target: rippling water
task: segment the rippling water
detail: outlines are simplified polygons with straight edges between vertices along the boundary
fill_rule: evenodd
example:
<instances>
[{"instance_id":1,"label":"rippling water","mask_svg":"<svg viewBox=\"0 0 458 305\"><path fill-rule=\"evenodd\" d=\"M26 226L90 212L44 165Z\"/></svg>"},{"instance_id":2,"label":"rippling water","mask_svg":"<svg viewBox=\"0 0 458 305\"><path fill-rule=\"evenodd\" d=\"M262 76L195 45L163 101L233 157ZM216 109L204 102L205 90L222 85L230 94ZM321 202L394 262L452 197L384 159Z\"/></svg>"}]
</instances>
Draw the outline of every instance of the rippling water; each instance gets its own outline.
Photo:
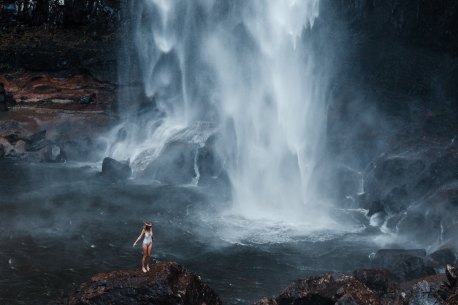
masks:
<instances>
[{"instance_id":1,"label":"rippling water","mask_svg":"<svg viewBox=\"0 0 458 305\"><path fill-rule=\"evenodd\" d=\"M148 185L132 180L123 184L112 183L99 178L97 165L67 164L33 164L0 162L0 171L3 177L0 182L0 304L45 304L96 273L110 270L138 268L140 263L140 248L132 248L132 244L140 231L143 219L148 218L154 222L156 244L153 255L156 260L171 260L176 261L202 276L221 297L225 304L249 304L263 296L278 294L288 283L297 278L330 271L347 271L369 266L368 255L377 248L371 241L372 235L366 230L360 230L366 219L357 212L352 213L356 226L350 230L333 229L316 231L303 227L295 227L290 224L256 222L219 212L224 206L220 197L209 195L206 189L195 187Z\"/></svg>"}]
</instances>

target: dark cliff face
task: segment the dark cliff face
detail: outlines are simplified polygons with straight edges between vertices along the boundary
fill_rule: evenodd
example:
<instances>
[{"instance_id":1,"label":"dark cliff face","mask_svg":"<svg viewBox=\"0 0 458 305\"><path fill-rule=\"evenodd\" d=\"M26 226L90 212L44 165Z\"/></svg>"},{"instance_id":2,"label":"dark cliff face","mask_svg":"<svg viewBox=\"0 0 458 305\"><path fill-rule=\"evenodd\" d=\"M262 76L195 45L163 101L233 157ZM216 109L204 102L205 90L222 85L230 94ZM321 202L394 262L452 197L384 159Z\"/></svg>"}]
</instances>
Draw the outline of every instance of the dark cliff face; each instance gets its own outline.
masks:
<instances>
[{"instance_id":1,"label":"dark cliff face","mask_svg":"<svg viewBox=\"0 0 458 305\"><path fill-rule=\"evenodd\" d=\"M343 0L339 1L323 0L321 10L322 25L330 27L330 32L336 37L330 45L338 50L335 76L333 80L335 89L334 96L329 112L329 132L331 150L339 154L359 154L356 166L362 166L403 139L435 139L439 141L450 141L458 132L458 90L456 85L458 81L458 2L449 0L440 1L426 0Z\"/></svg>"},{"instance_id":2,"label":"dark cliff face","mask_svg":"<svg viewBox=\"0 0 458 305\"><path fill-rule=\"evenodd\" d=\"M338 14L344 18L349 25L351 29L357 32L373 36L386 37L391 36L409 44L428 48L456 53L458 45L458 3L453 0L443 0L439 1L429 0L349 0L332 1L326 0L325 5L330 7L334 7Z\"/></svg>"},{"instance_id":3,"label":"dark cliff face","mask_svg":"<svg viewBox=\"0 0 458 305\"><path fill-rule=\"evenodd\" d=\"M121 1L108 0L104 1L82 0L64 0L15 1L11 0L0 3L0 67L0 72L14 72L21 69L26 71L86 73L101 81L117 82L117 51L122 35Z\"/></svg>"}]
</instances>

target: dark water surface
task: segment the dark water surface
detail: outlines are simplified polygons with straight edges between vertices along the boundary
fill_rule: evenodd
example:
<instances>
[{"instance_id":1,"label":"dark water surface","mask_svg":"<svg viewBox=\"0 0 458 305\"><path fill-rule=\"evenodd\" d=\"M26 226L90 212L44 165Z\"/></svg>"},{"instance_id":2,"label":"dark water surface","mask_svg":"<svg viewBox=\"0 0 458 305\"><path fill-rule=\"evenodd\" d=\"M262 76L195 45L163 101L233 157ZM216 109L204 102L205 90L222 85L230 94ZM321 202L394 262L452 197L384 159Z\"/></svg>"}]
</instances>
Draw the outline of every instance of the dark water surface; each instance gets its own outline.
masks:
<instances>
[{"instance_id":1,"label":"dark water surface","mask_svg":"<svg viewBox=\"0 0 458 305\"><path fill-rule=\"evenodd\" d=\"M120 184L108 182L97 175L98 170L94 165L68 164L36 164L2 161L0 165L0 239L0 304L45 304L96 273L120 269L140 268L140 247L132 248L132 244L140 231L143 219L150 219L154 222L156 244L153 253L154 259L176 261L201 276L220 296L225 304L249 304L262 297L277 294L291 281L298 278L330 271L348 271L369 266L368 255L377 248L371 241L369 233L332 234L332 228L326 238L305 235L270 243L249 240L233 242L222 236L217 216L211 221L207 221L219 207L214 196L209 196L209 189L187 186L162 186L155 184L142 184L134 180Z\"/></svg>"}]
</instances>

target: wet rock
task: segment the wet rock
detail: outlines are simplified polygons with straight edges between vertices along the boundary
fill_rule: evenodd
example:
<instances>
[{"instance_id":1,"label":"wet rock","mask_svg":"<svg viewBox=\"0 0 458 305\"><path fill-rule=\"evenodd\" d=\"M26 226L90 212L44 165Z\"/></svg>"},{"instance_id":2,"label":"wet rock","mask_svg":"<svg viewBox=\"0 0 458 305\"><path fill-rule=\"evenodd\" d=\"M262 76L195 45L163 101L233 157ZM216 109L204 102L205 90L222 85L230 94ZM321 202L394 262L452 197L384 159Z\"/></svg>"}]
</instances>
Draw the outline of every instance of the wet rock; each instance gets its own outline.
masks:
<instances>
[{"instance_id":1,"label":"wet rock","mask_svg":"<svg viewBox=\"0 0 458 305\"><path fill-rule=\"evenodd\" d=\"M37 151L42 149L45 147L49 144L47 140L46 139L46 130L43 130L36 133L25 139L27 145L25 146L26 151Z\"/></svg>"},{"instance_id":2,"label":"wet rock","mask_svg":"<svg viewBox=\"0 0 458 305\"><path fill-rule=\"evenodd\" d=\"M84 105L90 104L93 100L93 96L82 96L81 98L80 96L79 103L82 104L86 104Z\"/></svg>"},{"instance_id":3,"label":"wet rock","mask_svg":"<svg viewBox=\"0 0 458 305\"><path fill-rule=\"evenodd\" d=\"M0 145L2 146L4 154L4 157L8 157L14 154L14 147L7 139L3 138L0 137Z\"/></svg>"},{"instance_id":4,"label":"wet rock","mask_svg":"<svg viewBox=\"0 0 458 305\"><path fill-rule=\"evenodd\" d=\"M428 278L417 281L413 286L407 298L407 304L412 305L421 305L434 304L438 305L443 304L450 304L445 302L442 298L438 292L441 284L442 284L441 278L437 277L431 277L433 278Z\"/></svg>"},{"instance_id":5,"label":"wet rock","mask_svg":"<svg viewBox=\"0 0 458 305\"><path fill-rule=\"evenodd\" d=\"M128 179L132 175L132 171L128 163L129 162L121 162L111 158L107 157L103 159L102 168L102 176L103 176L112 180L124 180Z\"/></svg>"},{"instance_id":6,"label":"wet rock","mask_svg":"<svg viewBox=\"0 0 458 305\"><path fill-rule=\"evenodd\" d=\"M338 273L324 275L321 277L317 277L295 281L282 292L276 299L278 305L308 304L323 305L333 305L340 300L342 304L381 304L378 295L361 282L357 280L353 277Z\"/></svg>"},{"instance_id":7,"label":"wet rock","mask_svg":"<svg viewBox=\"0 0 458 305\"><path fill-rule=\"evenodd\" d=\"M259 300L252 305L278 305L275 299L269 298L263 298Z\"/></svg>"},{"instance_id":8,"label":"wet rock","mask_svg":"<svg viewBox=\"0 0 458 305\"><path fill-rule=\"evenodd\" d=\"M428 255L429 262L432 267L437 268L445 266L448 264L455 264L456 261L456 257L455 250L451 248L444 248L436 251Z\"/></svg>"},{"instance_id":9,"label":"wet rock","mask_svg":"<svg viewBox=\"0 0 458 305\"><path fill-rule=\"evenodd\" d=\"M177 304L194 305L220 305L222 302L213 290L201 281L199 277L188 271L183 267L175 263L169 262L161 262L153 265L148 273L144 273L140 270L118 271L107 273L101 273L92 277L90 281L84 283L70 293L66 298L50 303L56 305L75 305L84 304L88 305L109 304L139 304L172 305Z\"/></svg>"},{"instance_id":10,"label":"wet rock","mask_svg":"<svg viewBox=\"0 0 458 305\"><path fill-rule=\"evenodd\" d=\"M23 140L18 140L14 145L14 149L18 155L22 155L26 153L26 147L27 145L25 141Z\"/></svg>"},{"instance_id":11,"label":"wet rock","mask_svg":"<svg viewBox=\"0 0 458 305\"><path fill-rule=\"evenodd\" d=\"M415 250L393 249L383 249L376 252L372 264L377 268L382 268L388 270L400 280L404 281L435 274L435 272L433 268L426 263L426 251L422 249Z\"/></svg>"},{"instance_id":12,"label":"wet rock","mask_svg":"<svg viewBox=\"0 0 458 305\"><path fill-rule=\"evenodd\" d=\"M447 264L446 269L446 275L448 283L447 282L447 287L450 289L454 289L457 287L458 275L455 267L449 264Z\"/></svg>"},{"instance_id":13,"label":"wet rock","mask_svg":"<svg viewBox=\"0 0 458 305\"><path fill-rule=\"evenodd\" d=\"M66 157L64 152L58 145L54 144L49 144L40 151L41 155L41 161L46 162L62 162L66 161Z\"/></svg>"},{"instance_id":14,"label":"wet rock","mask_svg":"<svg viewBox=\"0 0 458 305\"><path fill-rule=\"evenodd\" d=\"M153 161L147 165L142 174L146 177L154 179L166 184L180 184L201 183L201 179L211 178L214 177L218 178L221 173L221 163L217 158L213 150L215 142L213 135L215 126L209 122L197 122L196 124L175 134L170 142L166 143L160 154L157 158L151 158L151 152L147 150L143 152L141 158L146 159L153 159Z\"/></svg>"},{"instance_id":15,"label":"wet rock","mask_svg":"<svg viewBox=\"0 0 458 305\"><path fill-rule=\"evenodd\" d=\"M395 276L387 270L381 269L362 269L353 271L353 277L363 283L369 288L381 295L388 291L393 289L396 284L397 280Z\"/></svg>"},{"instance_id":16,"label":"wet rock","mask_svg":"<svg viewBox=\"0 0 458 305\"><path fill-rule=\"evenodd\" d=\"M146 177L152 178L166 184L184 184L191 183L196 176L195 167L194 168L198 146L184 141L174 141L167 144L158 158L148 165L143 174Z\"/></svg>"},{"instance_id":17,"label":"wet rock","mask_svg":"<svg viewBox=\"0 0 458 305\"><path fill-rule=\"evenodd\" d=\"M353 295L347 294L346 294L340 298L335 304L340 305L358 305L358 304L352 296Z\"/></svg>"}]
</instances>

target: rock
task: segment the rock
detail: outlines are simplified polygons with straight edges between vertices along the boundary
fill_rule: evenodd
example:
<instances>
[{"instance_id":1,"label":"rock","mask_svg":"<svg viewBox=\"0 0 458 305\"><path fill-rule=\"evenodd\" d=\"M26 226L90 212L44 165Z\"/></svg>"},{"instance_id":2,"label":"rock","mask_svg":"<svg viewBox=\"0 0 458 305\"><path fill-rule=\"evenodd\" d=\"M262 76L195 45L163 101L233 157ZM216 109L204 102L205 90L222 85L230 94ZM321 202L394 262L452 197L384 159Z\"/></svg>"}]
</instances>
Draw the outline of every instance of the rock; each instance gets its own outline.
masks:
<instances>
[{"instance_id":1,"label":"rock","mask_svg":"<svg viewBox=\"0 0 458 305\"><path fill-rule=\"evenodd\" d=\"M408 300L407 304L412 305L420 305L435 304L437 305L444 304L442 305L449 304L444 301L438 292L441 282L442 281L424 279L415 283L410 293L409 292Z\"/></svg>"},{"instance_id":2,"label":"rock","mask_svg":"<svg viewBox=\"0 0 458 305\"><path fill-rule=\"evenodd\" d=\"M4 153L4 157L9 157L13 155L14 153L14 147L7 139L3 138L0 137L0 144L3 148Z\"/></svg>"},{"instance_id":3,"label":"rock","mask_svg":"<svg viewBox=\"0 0 458 305\"><path fill-rule=\"evenodd\" d=\"M25 140L27 144L26 147L26 151L37 151L42 149L49 144L47 140L46 139L46 130L42 130L32 135L26 139Z\"/></svg>"},{"instance_id":4,"label":"rock","mask_svg":"<svg viewBox=\"0 0 458 305\"><path fill-rule=\"evenodd\" d=\"M395 276L388 271L383 269L362 269L353 271L353 277L363 283L369 288L381 295L392 289L396 284L397 278L396 280Z\"/></svg>"},{"instance_id":5,"label":"rock","mask_svg":"<svg viewBox=\"0 0 458 305\"><path fill-rule=\"evenodd\" d=\"M340 300L341 304L366 304L370 305L380 304L380 298L374 292L361 282L357 280L353 277L338 273L324 275L321 277L316 277L307 279L297 280L287 287L276 299L278 305L314 304L315 305L333 305Z\"/></svg>"},{"instance_id":6,"label":"rock","mask_svg":"<svg viewBox=\"0 0 458 305\"><path fill-rule=\"evenodd\" d=\"M447 264L446 269L446 276L448 281L447 285L449 289L455 289L457 286L458 275L456 271L456 268L449 264Z\"/></svg>"},{"instance_id":7,"label":"rock","mask_svg":"<svg viewBox=\"0 0 458 305\"><path fill-rule=\"evenodd\" d=\"M1 143L0 146L0 159L2 159L5 155L5 149L3 145Z\"/></svg>"},{"instance_id":8,"label":"rock","mask_svg":"<svg viewBox=\"0 0 458 305\"><path fill-rule=\"evenodd\" d=\"M144 176L157 180L165 184L190 184L196 176L195 167L195 161L198 148L195 144L177 140L167 144L157 159L156 159L147 166L143 173Z\"/></svg>"},{"instance_id":9,"label":"rock","mask_svg":"<svg viewBox=\"0 0 458 305\"><path fill-rule=\"evenodd\" d=\"M121 162L111 158L107 157L103 159L102 168L102 176L106 177L113 180L125 180L129 178L132 174L132 170L127 162Z\"/></svg>"},{"instance_id":10,"label":"rock","mask_svg":"<svg viewBox=\"0 0 458 305\"><path fill-rule=\"evenodd\" d=\"M10 134L4 137L10 144L15 145L17 141L19 141L21 138L16 134Z\"/></svg>"},{"instance_id":11,"label":"rock","mask_svg":"<svg viewBox=\"0 0 458 305\"><path fill-rule=\"evenodd\" d=\"M177 304L196 305L220 305L222 302L213 290L201 281L199 277L188 271L184 267L172 262L161 262L151 266L151 270L146 274L139 270L116 271L107 273L101 273L92 277L91 280L82 284L63 299L49 303L56 305L76 305L84 304L88 305L109 304L113 305L120 304L139 304L172 305Z\"/></svg>"},{"instance_id":12,"label":"rock","mask_svg":"<svg viewBox=\"0 0 458 305\"><path fill-rule=\"evenodd\" d=\"M263 298L259 300L255 303L252 305L278 305L275 299L269 298Z\"/></svg>"},{"instance_id":13,"label":"rock","mask_svg":"<svg viewBox=\"0 0 458 305\"><path fill-rule=\"evenodd\" d=\"M445 266L448 264L455 264L456 260L456 255L454 249L450 248L444 248L436 251L428 255L428 257L430 260L430 265L435 268L437 268Z\"/></svg>"},{"instance_id":14,"label":"rock","mask_svg":"<svg viewBox=\"0 0 458 305\"><path fill-rule=\"evenodd\" d=\"M25 141L23 140L19 140L15 143L14 148L15 152L16 150L16 154L20 155L24 155L26 152L26 145L27 145Z\"/></svg>"},{"instance_id":15,"label":"rock","mask_svg":"<svg viewBox=\"0 0 458 305\"><path fill-rule=\"evenodd\" d=\"M41 160L39 161L48 162L62 162L66 161L66 157L64 152L58 145L54 144L50 144L46 146L40 151L41 155Z\"/></svg>"},{"instance_id":16,"label":"rock","mask_svg":"<svg viewBox=\"0 0 458 305\"><path fill-rule=\"evenodd\" d=\"M93 97L91 96L82 96L81 98L80 96L79 103L82 104L89 104L93 101Z\"/></svg>"},{"instance_id":17,"label":"rock","mask_svg":"<svg viewBox=\"0 0 458 305\"><path fill-rule=\"evenodd\" d=\"M426 260L426 251L422 249L414 250L392 249L382 249L377 252L372 262L375 267L386 269L396 276L399 280L404 281L435 274L435 272L433 268L427 265Z\"/></svg>"},{"instance_id":18,"label":"rock","mask_svg":"<svg viewBox=\"0 0 458 305\"><path fill-rule=\"evenodd\" d=\"M340 298L336 303L338 305L358 305L358 304L350 294L346 294Z\"/></svg>"}]
</instances>

